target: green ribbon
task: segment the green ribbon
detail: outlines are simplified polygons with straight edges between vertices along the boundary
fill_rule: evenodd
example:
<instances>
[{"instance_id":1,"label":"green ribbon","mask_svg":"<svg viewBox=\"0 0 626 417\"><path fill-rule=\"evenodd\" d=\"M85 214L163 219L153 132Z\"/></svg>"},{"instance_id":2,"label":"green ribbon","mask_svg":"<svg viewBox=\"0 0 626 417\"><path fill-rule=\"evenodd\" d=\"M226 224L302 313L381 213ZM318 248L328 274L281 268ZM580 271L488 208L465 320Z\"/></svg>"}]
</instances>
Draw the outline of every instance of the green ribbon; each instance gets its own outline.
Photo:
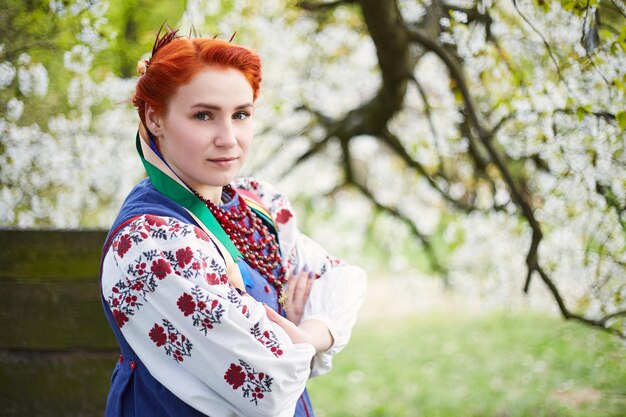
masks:
<instances>
[{"instance_id":1,"label":"green ribbon","mask_svg":"<svg viewBox=\"0 0 626 417\"><path fill-rule=\"evenodd\" d=\"M188 210L198 218L214 235L222 244L235 262L244 258L214 216L202 201L196 197L193 193L184 187L164 173L145 159L141 145L139 133L137 133L136 142L136 147L142 162L155 189Z\"/></svg>"}]
</instances>

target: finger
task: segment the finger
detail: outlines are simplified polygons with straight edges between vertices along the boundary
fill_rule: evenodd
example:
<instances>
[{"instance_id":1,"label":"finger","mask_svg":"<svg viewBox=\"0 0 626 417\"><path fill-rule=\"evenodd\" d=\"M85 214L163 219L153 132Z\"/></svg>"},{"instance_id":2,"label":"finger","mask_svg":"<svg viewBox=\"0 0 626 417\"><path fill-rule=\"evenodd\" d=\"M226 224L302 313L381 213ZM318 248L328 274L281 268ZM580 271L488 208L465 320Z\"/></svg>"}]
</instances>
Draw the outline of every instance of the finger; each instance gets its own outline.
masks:
<instances>
[{"instance_id":1,"label":"finger","mask_svg":"<svg viewBox=\"0 0 626 417\"><path fill-rule=\"evenodd\" d=\"M293 300L295 290L299 281L299 275L291 275L288 280L287 285L287 290L288 300Z\"/></svg>"},{"instance_id":2,"label":"finger","mask_svg":"<svg viewBox=\"0 0 626 417\"><path fill-rule=\"evenodd\" d=\"M300 264L296 264L293 268L290 273L290 275L298 275L301 269Z\"/></svg>"},{"instance_id":3,"label":"finger","mask_svg":"<svg viewBox=\"0 0 626 417\"><path fill-rule=\"evenodd\" d=\"M303 271L308 270L307 264L302 259L298 259L293 267L290 272L290 275L298 275Z\"/></svg>"},{"instance_id":4,"label":"finger","mask_svg":"<svg viewBox=\"0 0 626 417\"><path fill-rule=\"evenodd\" d=\"M284 330L287 335L292 341L294 343L298 343L302 341L302 337L299 333L298 328L291 322L283 317L267 305L264 305L268 319L269 319Z\"/></svg>"},{"instance_id":5,"label":"finger","mask_svg":"<svg viewBox=\"0 0 626 417\"><path fill-rule=\"evenodd\" d=\"M305 294L304 295L305 300L308 300L312 287L312 286L315 281L315 276L313 272L310 272L306 280Z\"/></svg>"},{"instance_id":6,"label":"finger","mask_svg":"<svg viewBox=\"0 0 626 417\"><path fill-rule=\"evenodd\" d=\"M306 300L306 288L308 280L309 273L304 271L298 275L298 279L295 288L294 287L293 299L299 303L301 303Z\"/></svg>"},{"instance_id":7,"label":"finger","mask_svg":"<svg viewBox=\"0 0 626 417\"><path fill-rule=\"evenodd\" d=\"M280 325L282 321L283 317L270 307L268 305L264 304L263 303L264 309L265 307L267 317L272 321Z\"/></svg>"},{"instance_id":8,"label":"finger","mask_svg":"<svg viewBox=\"0 0 626 417\"><path fill-rule=\"evenodd\" d=\"M308 273L303 271L302 271L297 275L292 276L289 281L290 287L289 291L291 292L292 297L297 297L297 295L301 292L300 288L304 280L305 281Z\"/></svg>"},{"instance_id":9,"label":"finger","mask_svg":"<svg viewBox=\"0 0 626 417\"><path fill-rule=\"evenodd\" d=\"M268 319L281 327L288 333L290 333L295 325L293 323L282 316L270 307L265 304L264 305Z\"/></svg>"}]
</instances>

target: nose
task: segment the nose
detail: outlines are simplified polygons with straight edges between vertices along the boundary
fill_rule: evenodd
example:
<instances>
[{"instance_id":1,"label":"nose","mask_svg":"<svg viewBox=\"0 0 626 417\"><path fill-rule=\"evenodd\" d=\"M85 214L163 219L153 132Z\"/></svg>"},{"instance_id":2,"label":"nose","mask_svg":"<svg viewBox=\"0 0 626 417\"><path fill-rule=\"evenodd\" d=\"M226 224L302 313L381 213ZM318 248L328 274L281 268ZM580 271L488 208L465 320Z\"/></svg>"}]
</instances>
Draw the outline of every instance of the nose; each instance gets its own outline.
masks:
<instances>
[{"instance_id":1,"label":"nose","mask_svg":"<svg viewBox=\"0 0 626 417\"><path fill-rule=\"evenodd\" d=\"M214 142L215 147L221 147L230 148L236 145L237 141L236 134L236 130L232 120L229 118L220 122L215 133Z\"/></svg>"}]
</instances>

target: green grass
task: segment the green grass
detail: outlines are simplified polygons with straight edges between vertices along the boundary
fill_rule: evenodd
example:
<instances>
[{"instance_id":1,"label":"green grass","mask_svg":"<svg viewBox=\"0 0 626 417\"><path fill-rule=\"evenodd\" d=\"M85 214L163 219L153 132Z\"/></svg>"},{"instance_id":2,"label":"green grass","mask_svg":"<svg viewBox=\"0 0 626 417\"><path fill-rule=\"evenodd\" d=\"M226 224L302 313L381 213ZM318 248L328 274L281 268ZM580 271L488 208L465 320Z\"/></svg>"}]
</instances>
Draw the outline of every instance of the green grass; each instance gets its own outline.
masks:
<instances>
[{"instance_id":1,"label":"green grass","mask_svg":"<svg viewBox=\"0 0 626 417\"><path fill-rule=\"evenodd\" d=\"M615 337L575 323L567 323L555 318L517 313L493 313L487 316L437 316L407 319L386 319L382 322L363 322L356 327L350 345L335 358L333 372L310 381L309 389L317 417L346 416L385 416L464 417L469 416L518 417L525 416L626 417L626 344Z\"/></svg>"}]
</instances>

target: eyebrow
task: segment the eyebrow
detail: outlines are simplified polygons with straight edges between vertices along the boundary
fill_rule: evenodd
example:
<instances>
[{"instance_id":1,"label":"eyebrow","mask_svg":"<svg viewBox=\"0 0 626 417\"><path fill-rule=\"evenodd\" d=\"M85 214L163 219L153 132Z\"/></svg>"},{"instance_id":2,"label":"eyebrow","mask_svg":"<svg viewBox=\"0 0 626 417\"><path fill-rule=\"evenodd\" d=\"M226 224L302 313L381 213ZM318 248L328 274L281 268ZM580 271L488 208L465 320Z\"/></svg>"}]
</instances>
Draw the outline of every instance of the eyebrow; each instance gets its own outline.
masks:
<instances>
[{"instance_id":1,"label":"eyebrow","mask_svg":"<svg viewBox=\"0 0 626 417\"><path fill-rule=\"evenodd\" d=\"M221 111L222 107L218 105L206 103L197 103L193 105L192 104L191 108L204 108ZM235 110L240 110L251 107L254 107L252 103L246 103L235 107Z\"/></svg>"}]
</instances>

